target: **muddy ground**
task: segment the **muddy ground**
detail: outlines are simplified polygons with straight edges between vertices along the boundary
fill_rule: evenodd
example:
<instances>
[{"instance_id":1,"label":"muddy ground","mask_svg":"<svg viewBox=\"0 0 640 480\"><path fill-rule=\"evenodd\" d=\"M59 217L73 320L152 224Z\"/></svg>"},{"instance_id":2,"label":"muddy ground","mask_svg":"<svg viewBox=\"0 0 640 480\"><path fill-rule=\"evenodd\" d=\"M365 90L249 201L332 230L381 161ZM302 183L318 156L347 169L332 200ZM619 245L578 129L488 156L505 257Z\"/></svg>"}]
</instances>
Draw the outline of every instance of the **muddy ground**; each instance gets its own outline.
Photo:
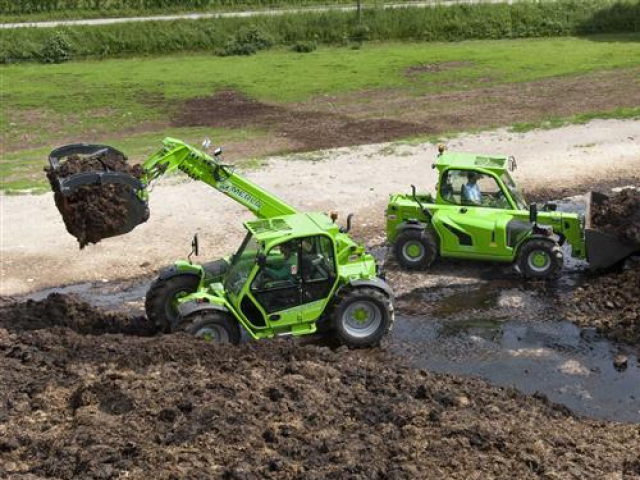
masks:
<instances>
[{"instance_id":1,"label":"muddy ground","mask_svg":"<svg viewBox=\"0 0 640 480\"><path fill-rule=\"evenodd\" d=\"M511 389L493 387L481 381L457 378L408 368L383 349L351 351L285 341L255 342L238 347L212 348L192 337L180 335L147 338L122 334L89 335L72 317L79 311L99 324L132 325L130 318L115 319L67 297L26 305L4 304L0 318L0 474L3 478L110 479L298 478L303 479L527 478L570 479L636 478L640 476L640 432L637 425L622 425L577 418L564 408L550 403L542 396L525 396ZM26 316L45 318L36 330L14 320Z\"/></svg>"},{"instance_id":2,"label":"muddy ground","mask_svg":"<svg viewBox=\"0 0 640 480\"><path fill-rule=\"evenodd\" d=\"M568 117L578 112L609 110L616 107L633 106L640 104L640 93L635 86L640 70L631 69L624 71L607 72L513 84L492 85L493 79L489 78L461 81L457 92L415 94L399 89L377 89L333 95L322 95L304 102L289 104L270 104L251 99L236 91L222 91L206 97L194 98L172 106L171 125L178 127L204 126L226 128L244 128L248 126L268 130L277 149L289 151L309 151L375 142L382 142L419 135L436 135L456 131L491 129L497 125L508 125L520 122L533 122L553 117ZM452 62L447 64L431 64L409 68L405 74L418 88L428 84L419 74L424 72L455 69L469 65L464 62ZM270 142L262 144L260 151L252 151L252 155L270 153ZM158 98L152 101L166 105L166 99Z\"/></svg>"},{"instance_id":3,"label":"muddy ground","mask_svg":"<svg viewBox=\"0 0 640 480\"><path fill-rule=\"evenodd\" d=\"M53 191L55 204L60 212L67 231L76 238L81 249L88 245L118 234L125 230L130 219L132 204L137 202L132 186L114 183L106 183L98 185L89 184L78 187L68 194L63 194L60 190L60 181L79 173L92 172L120 172L139 179L143 176L143 168L139 165L131 165L123 155L113 152L106 152L97 156L85 157L74 155L62 159L59 168L46 167L45 171Z\"/></svg>"},{"instance_id":4,"label":"muddy ground","mask_svg":"<svg viewBox=\"0 0 640 480\"><path fill-rule=\"evenodd\" d=\"M640 348L640 260L629 261L623 271L590 276L584 284L575 291L572 298L574 305L568 308L568 317L578 325L594 327L601 333L619 342L627 343Z\"/></svg>"}]
</instances>

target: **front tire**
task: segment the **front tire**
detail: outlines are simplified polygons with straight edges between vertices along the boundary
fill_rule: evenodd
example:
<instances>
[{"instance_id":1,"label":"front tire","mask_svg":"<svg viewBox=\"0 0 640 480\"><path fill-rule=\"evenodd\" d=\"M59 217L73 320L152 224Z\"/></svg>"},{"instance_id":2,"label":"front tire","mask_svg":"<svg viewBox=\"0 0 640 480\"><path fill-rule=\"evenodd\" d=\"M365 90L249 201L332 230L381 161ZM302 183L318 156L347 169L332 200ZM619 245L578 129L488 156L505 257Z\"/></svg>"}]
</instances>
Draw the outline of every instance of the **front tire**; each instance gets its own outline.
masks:
<instances>
[{"instance_id":1,"label":"front tire","mask_svg":"<svg viewBox=\"0 0 640 480\"><path fill-rule=\"evenodd\" d=\"M165 279L159 278L154 281L147 293L145 303L145 309L147 316L161 332L169 333L174 325L178 324L179 314L176 307L176 300L181 297L196 292L200 281L198 276L191 274L179 274Z\"/></svg>"},{"instance_id":2,"label":"front tire","mask_svg":"<svg viewBox=\"0 0 640 480\"><path fill-rule=\"evenodd\" d=\"M415 229L409 229L401 233L396 240L394 244L394 253L401 266L410 270L423 270L429 268L437 258L438 250L438 243L432 230L428 229L423 230Z\"/></svg>"},{"instance_id":3,"label":"front tire","mask_svg":"<svg viewBox=\"0 0 640 480\"><path fill-rule=\"evenodd\" d=\"M212 312L208 312L187 317L186 323L190 325L186 328L186 332L213 344L231 344L236 345L240 343L241 335L239 326L237 321L228 315Z\"/></svg>"},{"instance_id":4,"label":"front tire","mask_svg":"<svg viewBox=\"0 0 640 480\"><path fill-rule=\"evenodd\" d=\"M563 267L563 254L559 245L551 241L534 239L528 241L521 246L517 260L517 266L523 277L533 279L555 278L559 275Z\"/></svg>"},{"instance_id":5,"label":"front tire","mask_svg":"<svg viewBox=\"0 0 640 480\"><path fill-rule=\"evenodd\" d=\"M364 287L349 290L340 296L337 304L333 313L333 331L338 340L343 344L351 348L359 348L377 346L391 328L394 320L393 306L388 296L377 289Z\"/></svg>"}]
</instances>

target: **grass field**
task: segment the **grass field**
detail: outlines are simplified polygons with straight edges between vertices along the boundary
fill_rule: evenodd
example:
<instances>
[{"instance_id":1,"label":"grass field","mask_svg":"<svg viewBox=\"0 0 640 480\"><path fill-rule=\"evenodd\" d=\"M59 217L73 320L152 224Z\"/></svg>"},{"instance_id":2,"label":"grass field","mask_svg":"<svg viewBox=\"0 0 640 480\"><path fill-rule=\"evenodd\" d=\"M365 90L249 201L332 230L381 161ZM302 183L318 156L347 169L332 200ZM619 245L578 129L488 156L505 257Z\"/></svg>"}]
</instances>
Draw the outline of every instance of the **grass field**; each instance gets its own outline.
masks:
<instances>
[{"instance_id":1,"label":"grass field","mask_svg":"<svg viewBox=\"0 0 640 480\"><path fill-rule=\"evenodd\" d=\"M270 142L270 125L224 126L216 123L198 126L178 125L173 119L190 99L210 96L218 91L231 90L242 93L256 101L299 109L320 103L325 95L354 97L366 91L373 100L361 100L357 106L359 118L379 117L380 103L388 92L408 98L421 98L482 89L499 89L511 85L526 85L551 79L568 79L605 72L623 72L631 78L630 89L640 89L640 34L601 37L416 44L371 44L355 50L347 48L323 48L309 54L297 54L284 50L273 50L250 57L221 58L209 55L190 55L77 62L49 66L33 64L6 66L0 69L2 79L0 129L3 133L2 190L15 190L43 186L41 170L47 152L56 145L77 141L99 141L119 146L135 157L152 151L161 137L168 134L196 141L209 134L225 143ZM568 118L577 121L599 116L629 117L640 115L640 107L631 101L595 111L577 106L559 117L551 113L545 117L515 116L520 128L530 128L544 120L555 126ZM400 118L401 114L388 107L384 118ZM447 131L456 131L453 123Z\"/></svg>"}]
</instances>

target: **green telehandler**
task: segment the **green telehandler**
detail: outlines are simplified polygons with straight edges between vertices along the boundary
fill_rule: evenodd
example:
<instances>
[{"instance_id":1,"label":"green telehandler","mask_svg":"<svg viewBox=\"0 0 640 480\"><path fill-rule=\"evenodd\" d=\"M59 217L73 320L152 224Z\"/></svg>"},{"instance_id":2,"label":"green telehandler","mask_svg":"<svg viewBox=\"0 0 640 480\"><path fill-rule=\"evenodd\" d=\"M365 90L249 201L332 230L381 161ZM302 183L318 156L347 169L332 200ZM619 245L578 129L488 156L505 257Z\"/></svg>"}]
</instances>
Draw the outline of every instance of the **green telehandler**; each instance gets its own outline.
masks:
<instances>
[{"instance_id":1,"label":"green telehandler","mask_svg":"<svg viewBox=\"0 0 640 480\"><path fill-rule=\"evenodd\" d=\"M339 341L351 347L376 346L392 326L394 318L393 293L385 282L373 256L348 236L352 217L347 218L347 228L342 228L335 223L337 216L318 213L299 213L294 208L237 173L232 166L223 164L220 159L221 149L216 149L212 155L172 138L165 138L161 149L142 164L143 174L139 179L127 173L99 170L79 173L63 178L57 178L54 190L61 196L68 196L87 186L124 186L125 222L108 236L126 233L149 218L148 193L152 181L164 174L177 170L206 183L249 209L258 219L244 223L247 233L237 252L229 257L207 264L195 264L191 260L179 261L161 272L148 291L145 306L148 317L164 332L185 330L212 342L239 343L242 327L254 340L284 335L306 335L321 330L332 332ZM109 152L121 153L107 146L78 144L59 148L51 153L49 160L53 171L60 171L64 157L81 154L87 159ZM198 239L195 235L192 245L192 254L198 254Z\"/></svg>"},{"instance_id":2,"label":"green telehandler","mask_svg":"<svg viewBox=\"0 0 640 480\"><path fill-rule=\"evenodd\" d=\"M557 211L557 204L547 204L539 211L536 204L528 205L509 173L517 167L514 157L447 152L441 145L438 157L432 167L438 170L439 177L435 195L418 193L413 185L411 194L391 194L386 213L387 239L400 265L407 269L428 269L437 258L453 258L512 263L520 274L526 278L549 278L557 276L563 268L563 244L569 243L572 256L588 261L593 269L604 269L617 264L638 251L638 246L626 244L613 235L596 230L592 221L592 210L606 199L605 195L593 192L588 195L586 215Z\"/></svg>"}]
</instances>

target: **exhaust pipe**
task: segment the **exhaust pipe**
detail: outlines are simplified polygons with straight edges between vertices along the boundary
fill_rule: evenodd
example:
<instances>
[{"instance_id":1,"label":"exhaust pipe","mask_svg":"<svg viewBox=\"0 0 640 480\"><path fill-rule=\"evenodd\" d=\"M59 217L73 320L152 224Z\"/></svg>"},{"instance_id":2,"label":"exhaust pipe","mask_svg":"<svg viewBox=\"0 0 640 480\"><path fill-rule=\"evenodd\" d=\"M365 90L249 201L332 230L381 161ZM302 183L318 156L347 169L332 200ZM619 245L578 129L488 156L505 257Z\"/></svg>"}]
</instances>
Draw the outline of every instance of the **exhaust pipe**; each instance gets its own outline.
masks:
<instances>
[{"instance_id":1,"label":"exhaust pipe","mask_svg":"<svg viewBox=\"0 0 640 480\"><path fill-rule=\"evenodd\" d=\"M349 233L351 229L352 225L352 217L355 215L351 213L347 216L347 224L346 228L342 227L340 227L339 231L342 233Z\"/></svg>"}]
</instances>

